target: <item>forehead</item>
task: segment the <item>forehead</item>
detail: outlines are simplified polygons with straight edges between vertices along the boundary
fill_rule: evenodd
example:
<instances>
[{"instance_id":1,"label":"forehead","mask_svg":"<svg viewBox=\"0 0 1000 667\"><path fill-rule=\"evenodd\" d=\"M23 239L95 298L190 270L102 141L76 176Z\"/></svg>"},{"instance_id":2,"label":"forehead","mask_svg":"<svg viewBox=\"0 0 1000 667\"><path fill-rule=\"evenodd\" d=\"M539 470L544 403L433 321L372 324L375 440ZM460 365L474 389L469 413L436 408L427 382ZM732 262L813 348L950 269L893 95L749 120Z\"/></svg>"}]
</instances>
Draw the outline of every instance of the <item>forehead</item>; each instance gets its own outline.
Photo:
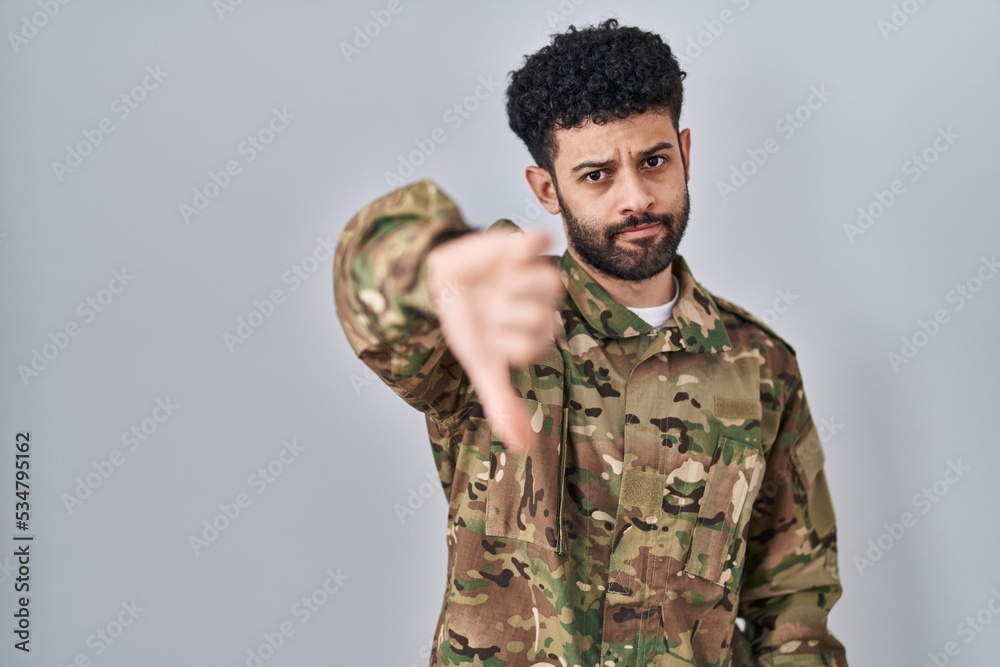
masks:
<instances>
[{"instance_id":1,"label":"forehead","mask_svg":"<svg viewBox=\"0 0 1000 667\"><path fill-rule=\"evenodd\" d=\"M677 137L669 112L663 112L648 111L642 114L633 114L623 119L612 118L601 126L587 118L580 126L567 129L555 129L553 137L556 149L555 164L561 166L569 165L590 159L617 159L636 154L661 141L668 141L677 147Z\"/></svg>"}]
</instances>

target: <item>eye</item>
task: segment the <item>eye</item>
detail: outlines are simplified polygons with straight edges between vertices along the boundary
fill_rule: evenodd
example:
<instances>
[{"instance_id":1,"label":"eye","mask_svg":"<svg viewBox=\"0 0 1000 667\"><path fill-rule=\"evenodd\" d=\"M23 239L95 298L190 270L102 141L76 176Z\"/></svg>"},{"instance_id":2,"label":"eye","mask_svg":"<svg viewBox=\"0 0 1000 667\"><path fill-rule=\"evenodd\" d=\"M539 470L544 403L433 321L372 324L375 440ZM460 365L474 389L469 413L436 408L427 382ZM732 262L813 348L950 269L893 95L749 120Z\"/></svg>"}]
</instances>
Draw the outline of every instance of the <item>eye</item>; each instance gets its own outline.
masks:
<instances>
[{"instance_id":1,"label":"eye","mask_svg":"<svg viewBox=\"0 0 1000 667\"><path fill-rule=\"evenodd\" d=\"M600 175L604 173L604 170L597 170L592 172L587 173L584 177L588 182L600 182L601 178L591 178L596 175Z\"/></svg>"},{"instance_id":2,"label":"eye","mask_svg":"<svg viewBox=\"0 0 1000 667\"><path fill-rule=\"evenodd\" d=\"M666 162L666 158L662 156L652 156L645 159L646 166L654 168L660 166ZM651 161L657 161L657 160L661 161L654 164L651 163Z\"/></svg>"}]
</instances>

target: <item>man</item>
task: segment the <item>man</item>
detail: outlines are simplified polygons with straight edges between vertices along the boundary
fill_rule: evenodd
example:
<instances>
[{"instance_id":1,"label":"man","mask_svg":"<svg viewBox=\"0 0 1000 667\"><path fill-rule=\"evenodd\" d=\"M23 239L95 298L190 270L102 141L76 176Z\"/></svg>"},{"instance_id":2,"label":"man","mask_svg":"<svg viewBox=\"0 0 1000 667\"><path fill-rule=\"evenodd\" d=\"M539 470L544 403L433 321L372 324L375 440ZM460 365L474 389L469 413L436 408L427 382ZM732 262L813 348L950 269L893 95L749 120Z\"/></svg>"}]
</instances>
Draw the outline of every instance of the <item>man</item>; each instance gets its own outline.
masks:
<instances>
[{"instance_id":1,"label":"man","mask_svg":"<svg viewBox=\"0 0 1000 667\"><path fill-rule=\"evenodd\" d=\"M659 36L609 20L596 27L562 33L514 72L507 93L509 123L538 164L527 167L526 178L542 206L563 218L569 248L561 257L542 255L549 238L501 219L486 231L470 230L452 201L429 179L395 190L361 210L343 231L334 260L335 306L353 350L406 402L423 412L443 488L448 501L448 577L431 656L431 665L701 665L847 665L844 647L826 628L827 614L843 592L838 577L835 516L823 469L824 457L792 347L761 322L699 284L677 249L687 223L691 131L678 131L684 73Z\"/></svg>"}]
</instances>

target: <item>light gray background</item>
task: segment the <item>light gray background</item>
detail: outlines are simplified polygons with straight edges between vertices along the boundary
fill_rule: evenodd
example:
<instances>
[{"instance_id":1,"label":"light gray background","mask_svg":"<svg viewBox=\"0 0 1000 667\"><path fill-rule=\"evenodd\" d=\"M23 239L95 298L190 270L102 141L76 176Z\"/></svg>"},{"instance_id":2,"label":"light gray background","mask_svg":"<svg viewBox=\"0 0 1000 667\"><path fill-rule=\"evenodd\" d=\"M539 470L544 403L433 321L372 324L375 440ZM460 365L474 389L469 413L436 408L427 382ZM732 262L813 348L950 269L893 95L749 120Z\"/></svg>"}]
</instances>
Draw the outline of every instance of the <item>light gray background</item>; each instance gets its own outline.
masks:
<instances>
[{"instance_id":1,"label":"light gray background","mask_svg":"<svg viewBox=\"0 0 1000 667\"><path fill-rule=\"evenodd\" d=\"M558 29L614 17L658 32L687 59L682 127L692 128L691 223L681 251L705 286L766 318L796 348L814 415L836 424L825 440L827 472L839 521L840 568L846 592L829 619L853 666L922 665L954 641L950 665L993 665L1000 650L1000 621L986 606L1000 585L997 556L997 333L1000 280L987 281L961 308L947 296L1000 250L997 222L998 6L996 1L799 3L770 1L433 3L408 1L350 62L341 49L389 2L245 1L221 15L211 2L69 2L16 51L9 40L40 7L37 0L0 4L0 274L3 318L0 486L3 665L68 665L81 654L94 665L238 665L285 621L296 631L264 665L424 665L445 585L445 501L428 480L434 467L421 416L372 377L348 346L333 309L330 259L308 260L364 204L390 189L384 176L438 126L448 137L408 179L434 178L476 228L503 216L552 231L557 254L566 247L558 218L533 214L523 170L531 158L506 125L503 91L508 73ZM32 653L13 651L13 440L23 430L31 431ZM716 185L771 136L781 148L725 202ZM242 171L188 224L178 210L231 159ZM230 351L223 337L277 288L285 298L250 338ZM906 189L853 244L843 228L898 178ZM242 492L252 502L197 556L188 541ZM115 129L61 181L52 167L106 117ZM80 332L27 383L17 371L71 322ZM888 359L941 308L948 318L907 363L893 370ZM266 126L276 107L295 116L252 162L238 148ZM148 66L167 74L126 119L113 111L112 101L141 84ZM168 399L178 406L133 452L119 438ZM958 137L915 182L903 169L947 127ZM790 138L775 123L806 102L814 85L833 93ZM91 322L77 309L122 270L134 277ZM501 83L457 128L443 114L475 91L480 76ZM117 449L124 461L70 512L65 499ZM340 575L340 587L304 624L293 605L322 588L328 569ZM143 611L99 656L95 637L132 601ZM264 489L250 478L294 440L302 449ZM315 271L295 289L282 275L302 263ZM932 506L917 505L913 497L936 482L943 495ZM885 36L879 26L905 4L912 14ZM907 511L915 518L898 539L886 529ZM953 484L942 481L951 461L970 468ZM858 564L880 540L888 549L868 567ZM395 507L417 498L423 503L401 521ZM959 625L978 613L986 625L967 633Z\"/></svg>"}]
</instances>

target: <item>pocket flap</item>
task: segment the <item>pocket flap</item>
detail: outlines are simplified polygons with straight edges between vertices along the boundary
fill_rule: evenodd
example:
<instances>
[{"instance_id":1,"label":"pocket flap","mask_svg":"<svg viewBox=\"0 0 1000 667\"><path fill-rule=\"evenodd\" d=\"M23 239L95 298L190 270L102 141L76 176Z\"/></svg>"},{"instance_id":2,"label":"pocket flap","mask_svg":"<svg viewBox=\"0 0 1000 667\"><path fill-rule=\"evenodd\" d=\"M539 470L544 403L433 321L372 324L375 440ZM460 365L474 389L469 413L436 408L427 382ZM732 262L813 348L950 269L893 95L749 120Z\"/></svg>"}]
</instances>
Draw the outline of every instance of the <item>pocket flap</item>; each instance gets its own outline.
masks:
<instances>
[{"instance_id":1,"label":"pocket flap","mask_svg":"<svg viewBox=\"0 0 1000 667\"><path fill-rule=\"evenodd\" d=\"M495 432L491 432L489 471L486 495L485 533L490 536L505 537L527 541L561 553L564 546L560 528L564 477L566 419L569 411L559 404L542 403L530 398L521 398L522 403L538 436L535 446L525 453L515 453L508 451Z\"/></svg>"}]
</instances>

